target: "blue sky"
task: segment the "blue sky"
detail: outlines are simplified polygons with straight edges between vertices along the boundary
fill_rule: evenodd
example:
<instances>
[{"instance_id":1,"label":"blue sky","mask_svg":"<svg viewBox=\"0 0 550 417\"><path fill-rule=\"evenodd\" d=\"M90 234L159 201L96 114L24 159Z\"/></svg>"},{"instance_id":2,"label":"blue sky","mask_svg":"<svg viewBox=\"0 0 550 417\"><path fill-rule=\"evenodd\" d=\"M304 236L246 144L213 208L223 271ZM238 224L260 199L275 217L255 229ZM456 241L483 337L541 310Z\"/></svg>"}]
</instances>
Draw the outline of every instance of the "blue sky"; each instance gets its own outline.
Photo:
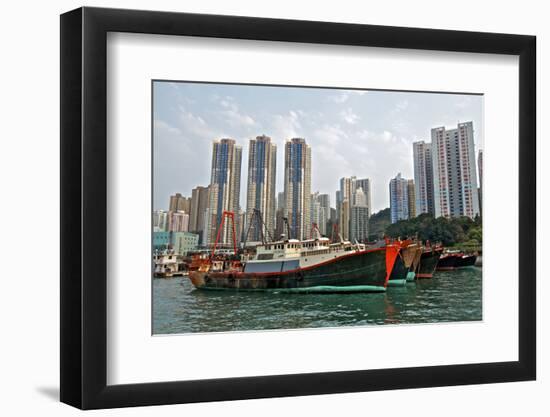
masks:
<instances>
[{"instance_id":1,"label":"blue sky","mask_svg":"<svg viewBox=\"0 0 550 417\"><path fill-rule=\"evenodd\" d=\"M419 140L430 141L430 129L439 126L454 128L458 122L473 120L476 150L483 148L482 125L483 96L472 95L310 88L212 84L162 81L154 83L154 209L167 209L170 194L178 192L189 196L196 185L209 185L212 141L224 137L234 138L243 148L241 187L241 207L245 209L246 184L249 140L265 133L277 144L277 191L283 191L284 165L284 142L291 137L304 137L312 149L312 191L330 194L331 206L335 206L335 194L341 177L354 175L359 178L371 178L373 213L389 206L388 188L390 179L400 172L406 178L413 178L412 142Z\"/></svg>"}]
</instances>

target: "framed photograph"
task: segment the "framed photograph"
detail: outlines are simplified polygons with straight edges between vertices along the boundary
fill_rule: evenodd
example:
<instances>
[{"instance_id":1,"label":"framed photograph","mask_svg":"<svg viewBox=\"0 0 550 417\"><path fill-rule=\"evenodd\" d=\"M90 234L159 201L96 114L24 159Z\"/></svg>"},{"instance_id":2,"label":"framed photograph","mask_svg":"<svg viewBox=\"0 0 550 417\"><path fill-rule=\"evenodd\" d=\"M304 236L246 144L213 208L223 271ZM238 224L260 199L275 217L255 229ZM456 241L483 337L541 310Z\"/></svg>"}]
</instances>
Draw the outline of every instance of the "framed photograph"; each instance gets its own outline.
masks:
<instances>
[{"instance_id":1,"label":"framed photograph","mask_svg":"<svg viewBox=\"0 0 550 417\"><path fill-rule=\"evenodd\" d=\"M536 237L535 36L224 16L93 8L81 8L61 15L61 402L86 409L535 380L536 374Z\"/></svg>"}]
</instances>

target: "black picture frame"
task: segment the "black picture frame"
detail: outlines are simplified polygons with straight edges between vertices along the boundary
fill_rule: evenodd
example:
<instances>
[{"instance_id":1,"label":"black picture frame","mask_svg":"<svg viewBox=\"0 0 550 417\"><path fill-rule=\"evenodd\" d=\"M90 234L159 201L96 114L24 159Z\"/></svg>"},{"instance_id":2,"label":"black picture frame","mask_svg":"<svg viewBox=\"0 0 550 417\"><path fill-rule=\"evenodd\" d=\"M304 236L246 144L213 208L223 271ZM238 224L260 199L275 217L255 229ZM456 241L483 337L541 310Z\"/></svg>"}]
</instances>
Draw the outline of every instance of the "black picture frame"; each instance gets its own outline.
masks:
<instances>
[{"instance_id":1,"label":"black picture frame","mask_svg":"<svg viewBox=\"0 0 550 417\"><path fill-rule=\"evenodd\" d=\"M61 15L61 306L61 401L82 409L90 409L336 393L534 380L536 376L536 48L536 38L532 36L288 20L244 17L111 9L84 7ZM519 55L519 278L519 361L506 362L264 376L107 386L107 267L107 96L106 49L108 32L120 32L343 45Z\"/></svg>"}]
</instances>

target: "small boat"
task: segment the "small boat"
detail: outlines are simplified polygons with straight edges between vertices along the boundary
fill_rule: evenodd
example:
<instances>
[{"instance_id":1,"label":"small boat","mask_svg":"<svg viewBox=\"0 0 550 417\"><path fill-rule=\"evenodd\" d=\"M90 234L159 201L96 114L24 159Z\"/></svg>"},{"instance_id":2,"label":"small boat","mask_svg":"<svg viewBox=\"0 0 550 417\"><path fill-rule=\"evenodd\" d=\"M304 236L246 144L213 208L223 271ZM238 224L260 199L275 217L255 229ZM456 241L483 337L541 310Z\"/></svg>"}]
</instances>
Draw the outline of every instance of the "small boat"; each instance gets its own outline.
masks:
<instances>
[{"instance_id":1,"label":"small boat","mask_svg":"<svg viewBox=\"0 0 550 417\"><path fill-rule=\"evenodd\" d=\"M476 262L477 256L475 255L467 255L462 252L454 251L450 251L443 254L441 257L437 266L437 270L443 271L447 271L452 270L459 268L474 266Z\"/></svg>"},{"instance_id":2,"label":"small boat","mask_svg":"<svg viewBox=\"0 0 550 417\"><path fill-rule=\"evenodd\" d=\"M458 268L465 267L470 267L476 265L477 255L467 255L463 254L457 261L456 267Z\"/></svg>"},{"instance_id":3,"label":"small boat","mask_svg":"<svg viewBox=\"0 0 550 417\"><path fill-rule=\"evenodd\" d=\"M417 279L432 278L437 266L441 256L443 249L440 245L432 246L428 244L428 245L423 248L416 276Z\"/></svg>"},{"instance_id":4,"label":"small boat","mask_svg":"<svg viewBox=\"0 0 550 417\"><path fill-rule=\"evenodd\" d=\"M153 261L154 267L153 276L159 278L171 278L177 276L182 276L186 275L186 271L185 266L178 255L171 249L167 249L163 250L158 250L153 253Z\"/></svg>"},{"instance_id":5,"label":"small boat","mask_svg":"<svg viewBox=\"0 0 550 417\"><path fill-rule=\"evenodd\" d=\"M462 254L455 253L451 253L447 252L448 253L445 253L441 256L437 265L437 270L440 271L445 271L454 270L457 266L458 261Z\"/></svg>"},{"instance_id":6,"label":"small boat","mask_svg":"<svg viewBox=\"0 0 550 417\"><path fill-rule=\"evenodd\" d=\"M475 266L480 267L482 267L482 255L480 252L476 257Z\"/></svg>"}]
</instances>

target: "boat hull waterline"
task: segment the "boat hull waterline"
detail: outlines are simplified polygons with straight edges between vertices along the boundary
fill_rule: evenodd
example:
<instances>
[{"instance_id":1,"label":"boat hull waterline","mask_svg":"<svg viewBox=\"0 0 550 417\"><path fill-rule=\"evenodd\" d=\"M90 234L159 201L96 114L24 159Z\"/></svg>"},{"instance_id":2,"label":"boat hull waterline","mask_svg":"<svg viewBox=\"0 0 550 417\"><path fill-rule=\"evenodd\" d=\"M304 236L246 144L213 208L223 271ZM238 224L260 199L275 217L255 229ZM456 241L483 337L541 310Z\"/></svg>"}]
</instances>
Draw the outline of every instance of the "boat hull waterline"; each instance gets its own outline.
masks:
<instances>
[{"instance_id":1,"label":"boat hull waterline","mask_svg":"<svg viewBox=\"0 0 550 417\"><path fill-rule=\"evenodd\" d=\"M401 253L397 257L388 282L388 286L400 286L405 285L407 281L408 269L405 264L402 253L404 249L401 249Z\"/></svg>"},{"instance_id":2,"label":"boat hull waterline","mask_svg":"<svg viewBox=\"0 0 550 417\"><path fill-rule=\"evenodd\" d=\"M415 278L418 279L432 278L438 264L442 251L442 249L434 249L432 250L424 251L421 256L418 271Z\"/></svg>"},{"instance_id":3,"label":"boat hull waterline","mask_svg":"<svg viewBox=\"0 0 550 417\"><path fill-rule=\"evenodd\" d=\"M281 272L258 272L226 271L221 272L203 271L192 271L189 276L192 283L197 289L214 290L263 291L273 291L295 293L336 292L376 292L385 291L389 277L398 254L398 247L379 248L354 252L331 260L307 267Z\"/></svg>"}]
</instances>

